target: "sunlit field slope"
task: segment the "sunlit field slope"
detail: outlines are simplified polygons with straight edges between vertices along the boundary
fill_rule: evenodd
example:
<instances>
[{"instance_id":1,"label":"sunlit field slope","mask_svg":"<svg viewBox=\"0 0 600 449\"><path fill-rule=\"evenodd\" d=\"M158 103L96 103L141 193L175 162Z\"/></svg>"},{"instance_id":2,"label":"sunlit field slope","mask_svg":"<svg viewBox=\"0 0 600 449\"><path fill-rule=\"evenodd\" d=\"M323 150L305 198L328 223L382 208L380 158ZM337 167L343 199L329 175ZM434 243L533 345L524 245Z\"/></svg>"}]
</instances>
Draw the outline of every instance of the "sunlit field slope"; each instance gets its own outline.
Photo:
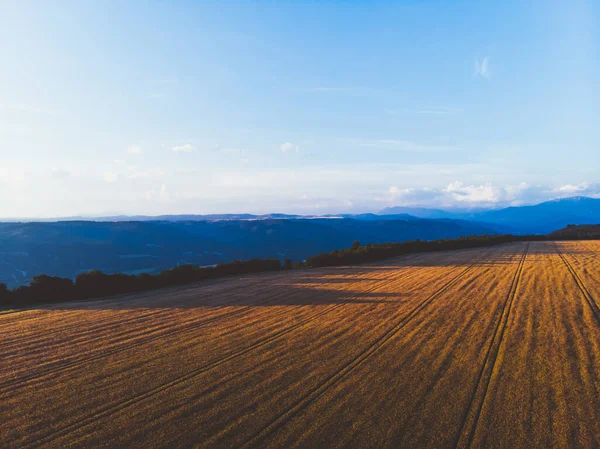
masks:
<instances>
[{"instance_id":1,"label":"sunlit field slope","mask_svg":"<svg viewBox=\"0 0 600 449\"><path fill-rule=\"evenodd\" d=\"M154 292L0 314L0 447L136 447L277 448L316 447L463 448L598 447L600 443L600 241L519 243L483 249L413 255L370 265L292 271L227 279Z\"/></svg>"}]
</instances>

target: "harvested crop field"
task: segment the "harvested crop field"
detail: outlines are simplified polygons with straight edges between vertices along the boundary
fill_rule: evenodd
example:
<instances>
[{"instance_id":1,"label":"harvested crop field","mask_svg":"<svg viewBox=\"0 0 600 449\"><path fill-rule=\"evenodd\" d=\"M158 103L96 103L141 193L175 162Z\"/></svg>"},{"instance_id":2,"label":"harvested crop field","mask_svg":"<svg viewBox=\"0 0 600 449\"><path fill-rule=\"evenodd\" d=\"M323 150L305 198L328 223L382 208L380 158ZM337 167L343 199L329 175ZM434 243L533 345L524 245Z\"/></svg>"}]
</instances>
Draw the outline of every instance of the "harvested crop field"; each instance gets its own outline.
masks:
<instances>
[{"instance_id":1,"label":"harvested crop field","mask_svg":"<svg viewBox=\"0 0 600 449\"><path fill-rule=\"evenodd\" d=\"M140 294L0 314L0 447L196 447L219 448L271 447L275 448L316 447L463 448L600 447L600 242L520 243L481 249L414 255L369 265L262 274Z\"/></svg>"}]
</instances>

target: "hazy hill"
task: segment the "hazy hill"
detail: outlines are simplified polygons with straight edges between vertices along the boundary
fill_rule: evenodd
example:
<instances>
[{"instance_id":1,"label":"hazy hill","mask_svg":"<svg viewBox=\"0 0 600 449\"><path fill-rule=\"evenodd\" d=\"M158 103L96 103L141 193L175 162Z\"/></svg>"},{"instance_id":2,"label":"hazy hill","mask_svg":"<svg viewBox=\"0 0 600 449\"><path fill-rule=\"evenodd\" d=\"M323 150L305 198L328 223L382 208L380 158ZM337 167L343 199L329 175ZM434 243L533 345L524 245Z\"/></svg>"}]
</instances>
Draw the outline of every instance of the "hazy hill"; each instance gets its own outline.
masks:
<instances>
[{"instance_id":1,"label":"hazy hill","mask_svg":"<svg viewBox=\"0 0 600 449\"><path fill-rule=\"evenodd\" d=\"M97 269L110 273L121 272L132 274L143 272L156 272L182 264L209 265L238 259L291 257L295 262L319 253L350 246L355 239L364 244L419 239L424 240L459 237L463 235L496 233L493 229L472 223L449 220L409 220L375 219L362 220L343 218L319 218L310 220L284 219L250 220L101 222L78 221L43 223L0 223L0 281L12 286L27 283L36 273L67 277L72 277L81 272Z\"/></svg>"},{"instance_id":2,"label":"hazy hill","mask_svg":"<svg viewBox=\"0 0 600 449\"><path fill-rule=\"evenodd\" d=\"M439 209L435 209L416 207L395 206L397 207L389 207L382 210L377 214L382 215L393 215L402 214L409 215L420 218L429 218L433 219L446 218L452 218L458 215L458 214L451 212L446 211Z\"/></svg>"},{"instance_id":3,"label":"hazy hill","mask_svg":"<svg viewBox=\"0 0 600 449\"><path fill-rule=\"evenodd\" d=\"M522 232L548 233L571 224L591 224L600 222L600 199L581 197L570 198L554 200L531 206L511 207L496 211L490 211L477 214L473 217L480 221L497 224L501 224L515 228Z\"/></svg>"},{"instance_id":4,"label":"hazy hill","mask_svg":"<svg viewBox=\"0 0 600 449\"><path fill-rule=\"evenodd\" d=\"M584 197L573 197L544 202L536 205L510 207L496 210L463 212L454 212L435 209L400 207L382 209L378 214L399 213L407 213L420 217L442 217L475 221L494 227L504 232L509 232L525 234L531 233L544 234L557 230L571 224L591 224L600 222L600 199Z\"/></svg>"}]
</instances>

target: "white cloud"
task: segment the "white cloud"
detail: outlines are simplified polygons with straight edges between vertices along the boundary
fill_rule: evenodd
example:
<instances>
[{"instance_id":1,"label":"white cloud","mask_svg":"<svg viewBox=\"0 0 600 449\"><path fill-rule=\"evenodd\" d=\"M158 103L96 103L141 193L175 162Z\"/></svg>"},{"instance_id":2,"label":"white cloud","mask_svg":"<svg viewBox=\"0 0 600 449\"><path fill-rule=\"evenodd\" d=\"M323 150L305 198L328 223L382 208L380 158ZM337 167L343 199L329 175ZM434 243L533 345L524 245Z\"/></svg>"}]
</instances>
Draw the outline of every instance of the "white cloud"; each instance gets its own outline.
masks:
<instances>
[{"instance_id":1,"label":"white cloud","mask_svg":"<svg viewBox=\"0 0 600 449\"><path fill-rule=\"evenodd\" d=\"M474 76L476 77L481 76L482 78L489 79L489 78L491 74L489 68L489 59L486 55L480 62L478 58L475 59L474 64Z\"/></svg>"},{"instance_id":2,"label":"white cloud","mask_svg":"<svg viewBox=\"0 0 600 449\"><path fill-rule=\"evenodd\" d=\"M281 143L280 148L282 152L297 152L299 151L299 147L289 142L286 142L282 144Z\"/></svg>"},{"instance_id":3,"label":"white cloud","mask_svg":"<svg viewBox=\"0 0 600 449\"><path fill-rule=\"evenodd\" d=\"M409 188L401 189L396 186L391 186L389 189L389 193L395 198L399 197L403 197L411 194L415 192L413 188Z\"/></svg>"},{"instance_id":4,"label":"white cloud","mask_svg":"<svg viewBox=\"0 0 600 449\"><path fill-rule=\"evenodd\" d=\"M589 187L589 184L585 183L581 183L581 184L574 185L572 184L568 184L561 186L557 189L556 189L558 192L570 194L579 193L586 191Z\"/></svg>"},{"instance_id":5,"label":"white cloud","mask_svg":"<svg viewBox=\"0 0 600 449\"><path fill-rule=\"evenodd\" d=\"M504 185L500 186L489 183L481 184L469 184L459 181L454 181L441 188L401 188L397 186L391 186L388 190L388 194L380 199L394 205L411 206L452 208L459 207L463 208L484 207L499 207L534 203L543 201L549 198L550 189L539 186L531 186L526 183L522 183L514 185Z\"/></svg>"},{"instance_id":6,"label":"white cloud","mask_svg":"<svg viewBox=\"0 0 600 449\"><path fill-rule=\"evenodd\" d=\"M136 155L142 154L143 153L143 149L138 145L131 145L126 148L126 152L129 154Z\"/></svg>"},{"instance_id":7,"label":"white cloud","mask_svg":"<svg viewBox=\"0 0 600 449\"><path fill-rule=\"evenodd\" d=\"M108 172L104 172L103 178L105 182L114 182L117 180L118 176L118 174L114 172L110 172L106 171Z\"/></svg>"},{"instance_id":8,"label":"white cloud","mask_svg":"<svg viewBox=\"0 0 600 449\"><path fill-rule=\"evenodd\" d=\"M190 144L185 144L183 145L171 147L171 151L179 153L179 152L188 153L195 151L195 147Z\"/></svg>"},{"instance_id":9,"label":"white cloud","mask_svg":"<svg viewBox=\"0 0 600 449\"><path fill-rule=\"evenodd\" d=\"M500 195L497 189L490 184L480 185L466 185L461 182L452 182L444 190L444 192L450 193L455 201L473 203L495 203L500 199Z\"/></svg>"}]
</instances>

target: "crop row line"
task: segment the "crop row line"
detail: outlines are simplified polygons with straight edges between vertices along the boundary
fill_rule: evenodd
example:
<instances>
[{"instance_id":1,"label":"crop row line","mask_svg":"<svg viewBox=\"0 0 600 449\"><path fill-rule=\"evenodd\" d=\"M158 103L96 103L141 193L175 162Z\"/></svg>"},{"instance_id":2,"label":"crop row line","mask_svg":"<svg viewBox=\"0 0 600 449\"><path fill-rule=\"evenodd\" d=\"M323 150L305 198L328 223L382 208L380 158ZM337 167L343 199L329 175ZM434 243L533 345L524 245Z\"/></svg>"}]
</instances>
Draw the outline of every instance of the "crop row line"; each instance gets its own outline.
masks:
<instances>
[{"instance_id":1,"label":"crop row line","mask_svg":"<svg viewBox=\"0 0 600 449\"><path fill-rule=\"evenodd\" d=\"M558 246L556 242L554 242L557 254L558 254L564 263L570 273L574 279L576 284L583 295L586 301L590 307L596 319L600 322L600 309L598 305L580 277L567 259L561 251Z\"/></svg>"},{"instance_id":2,"label":"crop row line","mask_svg":"<svg viewBox=\"0 0 600 449\"><path fill-rule=\"evenodd\" d=\"M478 379L457 438L455 445L456 448L461 447L467 448L471 446L486 398L494 371L500 349L506 330L506 326L514 301L529 249L530 243L527 243L520 259L505 300L502 306L500 317L494 331L493 337L487 350L484 362L479 372Z\"/></svg>"}]
</instances>

